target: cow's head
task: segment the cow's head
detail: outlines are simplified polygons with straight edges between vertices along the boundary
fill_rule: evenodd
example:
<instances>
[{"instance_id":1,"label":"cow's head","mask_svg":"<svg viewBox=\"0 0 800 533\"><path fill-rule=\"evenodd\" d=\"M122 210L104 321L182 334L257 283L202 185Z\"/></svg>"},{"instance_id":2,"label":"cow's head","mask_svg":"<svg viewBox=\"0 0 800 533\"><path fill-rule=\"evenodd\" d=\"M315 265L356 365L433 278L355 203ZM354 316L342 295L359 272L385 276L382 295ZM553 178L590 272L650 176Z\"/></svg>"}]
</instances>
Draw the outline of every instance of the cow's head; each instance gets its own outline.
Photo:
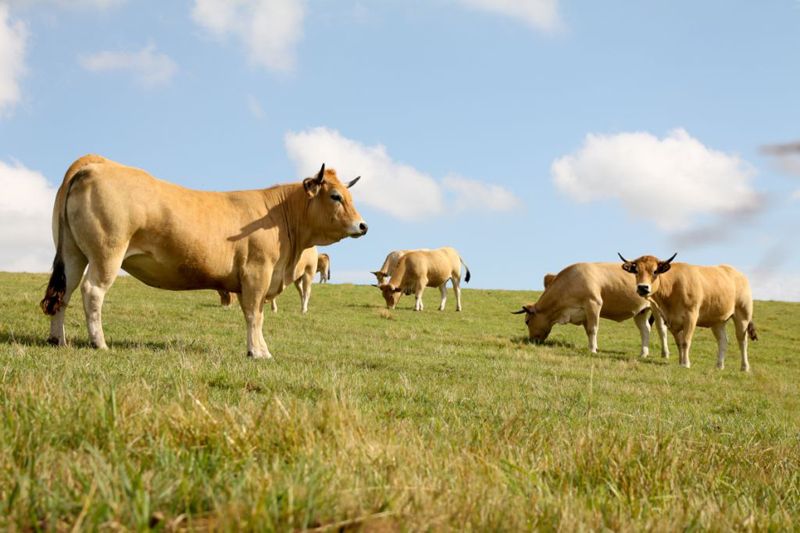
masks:
<instances>
[{"instance_id":1,"label":"cow's head","mask_svg":"<svg viewBox=\"0 0 800 533\"><path fill-rule=\"evenodd\" d=\"M618 253L619 257L623 262L622 269L635 275L636 283L636 290L639 295L643 297L649 296L658 291L659 280L659 276L670 270L672 262L678 253L673 254L667 261L661 261L653 256L642 256L633 261L628 261Z\"/></svg>"},{"instance_id":2,"label":"cow's head","mask_svg":"<svg viewBox=\"0 0 800 533\"><path fill-rule=\"evenodd\" d=\"M383 284L385 279L389 277L390 276L386 273L381 271L373 271L372 274L376 276L379 285Z\"/></svg>"},{"instance_id":3,"label":"cow's head","mask_svg":"<svg viewBox=\"0 0 800 533\"><path fill-rule=\"evenodd\" d=\"M552 321L542 313L536 311L536 304L526 304L518 311L511 312L514 314L525 314L525 322L529 331L529 340L537 344L544 342L548 337L553 325Z\"/></svg>"},{"instance_id":4,"label":"cow's head","mask_svg":"<svg viewBox=\"0 0 800 533\"><path fill-rule=\"evenodd\" d=\"M379 285L373 285L380 289L388 308L390 309L394 309L402 293L402 288L394 287L390 284L383 284Z\"/></svg>"},{"instance_id":5,"label":"cow's head","mask_svg":"<svg viewBox=\"0 0 800 533\"><path fill-rule=\"evenodd\" d=\"M312 244L323 245L334 243L346 237L360 237L367 233L368 226L356 209L348 189L359 180L360 176L345 184L339 181L334 169L325 169L324 163L317 175L303 180L303 186L308 198L308 203L306 213L306 220L312 231L313 237Z\"/></svg>"}]
</instances>

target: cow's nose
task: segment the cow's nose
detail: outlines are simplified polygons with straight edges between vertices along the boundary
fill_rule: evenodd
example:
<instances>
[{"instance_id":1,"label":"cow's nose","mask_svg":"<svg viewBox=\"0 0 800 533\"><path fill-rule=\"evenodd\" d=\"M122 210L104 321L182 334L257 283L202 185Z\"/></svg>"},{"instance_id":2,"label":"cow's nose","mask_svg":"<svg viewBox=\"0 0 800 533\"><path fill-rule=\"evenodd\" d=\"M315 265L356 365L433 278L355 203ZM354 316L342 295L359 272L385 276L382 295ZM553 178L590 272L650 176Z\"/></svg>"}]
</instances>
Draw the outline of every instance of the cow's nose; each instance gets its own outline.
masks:
<instances>
[{"instance_id":1,"label":"cow's nose","mask_svg":"<svg viewBox=\"0 0 800 533\"><path fill-rule=\"evenodd\" d=\"M644 284L640 284L638 285L637 286L637 291L639 295L644 296L648 295L650 292L650 285Z\"/></svg>"},{"instance_id":2,"label":"cow's nose","mask_svg":"<svg viewBox=\"0 0 800 533\"><path fill-rule=\"evenodd\" d=\"M360 231L361 229L362 235L367 233L368 229L368 225L366 223L362 221L359 225L359 227Z\"/></svg>"}]
</instances>

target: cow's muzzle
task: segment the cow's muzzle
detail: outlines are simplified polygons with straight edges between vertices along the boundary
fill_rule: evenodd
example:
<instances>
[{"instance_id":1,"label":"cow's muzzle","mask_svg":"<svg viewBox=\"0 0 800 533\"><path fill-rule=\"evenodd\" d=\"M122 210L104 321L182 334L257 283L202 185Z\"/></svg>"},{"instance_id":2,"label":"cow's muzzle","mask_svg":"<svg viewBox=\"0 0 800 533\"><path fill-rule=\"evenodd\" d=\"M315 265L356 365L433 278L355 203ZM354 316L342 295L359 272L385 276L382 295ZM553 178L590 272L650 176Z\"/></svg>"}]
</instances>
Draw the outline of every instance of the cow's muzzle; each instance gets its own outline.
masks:
<instances>
[{"instance_id":1,"label":"cow's muzzle","mask_svg":"<svg viewBox=\"0 0 800 533\"><path fill-rule=\"evenodd\" d=\"M644 297L650 295L651 291L651 286L648 284L640 284L638 285L637 286L637 292L640 296Z\"/></svg>"},{"instance_id":2,"label":"cow's muzzle","mask_svg":"<svg viewBox=\"0 0 800 533\"><path fill-rule=\"evenodd\" d=\"M350 234L351 237L356 238L366 235L368 230L368 226L363 220L356 225L354 223L354 227Z\"/></svg>"}]
</instances>

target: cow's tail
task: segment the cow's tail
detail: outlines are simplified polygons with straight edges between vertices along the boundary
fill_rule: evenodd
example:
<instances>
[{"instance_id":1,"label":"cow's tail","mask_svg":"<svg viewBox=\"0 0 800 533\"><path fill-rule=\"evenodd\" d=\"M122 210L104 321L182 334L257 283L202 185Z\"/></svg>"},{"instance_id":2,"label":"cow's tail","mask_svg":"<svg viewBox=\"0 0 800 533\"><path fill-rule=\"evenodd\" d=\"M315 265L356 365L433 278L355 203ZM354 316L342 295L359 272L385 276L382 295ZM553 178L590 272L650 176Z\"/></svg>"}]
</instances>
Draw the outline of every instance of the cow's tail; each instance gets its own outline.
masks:
<instances>
[{"instance_id":1,"label":"cow's tail","mask_svg":"<svg viewBox=\"0 0 800 533\"><path fill-rule=\"evenodd\" d=\"M652 313L648 319L648 324L652 327L655 322L655 317Z\"/></svg>"},{"instance_id":2,"label":"cow's tail","mask_svg":"<svg viewBox=\"0 0 800 533\"><path fill-rule=\"evenodd\" d=\"M65 263L63 257L64 236L69 229L67 215L67 202L72 186L81 178L89 172L86 170L79 170L70 177L69 170L65 180L69 180L64 199L63 210L59 214L58 233L56 241L56 251L52 266L52 271L44 297L40 302L40 306L44 314L52 316L56 314L63 308L64 304L63 300L66 292L66 276Z\"/></svg>"},{"instance_id":3,"label":"cow's tail","mask_svg":"<svg viewBox=\"0 0 800 533\"><path fill-rule=\"evenodd\" d=\"M331 273L330 262L328 263L327 272L327 276L326 281L330 281L331 277Z\"/></svg>"},{"instance_id":4,"label":"cow's tail","mask_svg":"<svg viewBox=\"0 0 800 533\"><path fill-rule=\"evenodd\" d=\"M461 263L464 267L466 271L466 274L464 280L467 284L469 282L471 278L471 274L468 267L461 257L459 257Z\"/></svg>"},{"instance_id":5,"label":"cow's tail","mask_svg":"<svg viewBox=\"0 0 800 533\"><path fill-rule=\"evenodd\" d=\"M747 328L747 333L750 339L750 340L757 341L758 337L755 325L753 321L749 321Z\"/></svg>"}]
</instances>

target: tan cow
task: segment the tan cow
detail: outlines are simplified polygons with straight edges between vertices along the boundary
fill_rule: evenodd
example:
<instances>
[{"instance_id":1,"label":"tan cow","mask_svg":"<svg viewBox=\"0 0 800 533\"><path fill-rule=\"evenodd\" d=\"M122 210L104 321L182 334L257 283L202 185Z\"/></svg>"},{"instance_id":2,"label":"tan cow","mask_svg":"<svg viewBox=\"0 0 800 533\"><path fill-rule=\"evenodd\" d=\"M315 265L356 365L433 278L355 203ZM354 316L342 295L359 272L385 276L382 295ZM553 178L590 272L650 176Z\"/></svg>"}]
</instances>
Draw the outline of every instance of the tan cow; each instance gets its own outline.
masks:
<instances>
[{"instance_id":1,"label":"tan cow","mask_svg":"<svg viewBox=\"0 0 800 533\"><path fill-rule=\"evenodd\" d=\"M330 264L330 258L328 254L324 253L320 253L318 258L318 262L316 268L316 272L320 273L320 283L326 283L329 281L331 273Z\"/></svg>"},{"instance_id":2,"label":"tan cow","mask_svg":"<svg viewBox=\"0 0 800 533\"><path fill-rule=\"evenodd\" d=\"M396 250L391 252L387 255L383 264L379 270L370 273L376 276L379 285L384 284L384 281L392 276L398 262L402 256L411 251L428 251L429 249L422 248L417 250Z\"/></svg>"},{"instance_id":3,"label":"tan cow","mask_svg":"<svg viewBox=\"0 0 800 533\"><path fill-rule=\"evenodd\" d=\"M462 263L466 271L465 282L469 282L471 275L469 269L455 249L450 247L443 247L433 250L421 250L409 251L400 257L389 282L378 286L382 293L389 309L394 309L401 294L415 294L415 311L423 311L422 297L425 287L439 287L441 292L440 311L444 310L446 301L446 282L451 279L456 297L456 311L462 311L460 283Z\"/></svg>"},{"instance_id":4,"label":"tan cow","mask_svg":"<svg viewBox=\"0 0 800 533\"><path fill-rule=\"evenodd\" d=\"M568 324L583 325L588 338L589 348L593 354L598 350L597 339L600 317L619 322L633 318L641 337L641 357L649 356L650 324L648 320L650 305L647 301L632 292L626 274L620 270L617 263L576 263L565 268L556 275L547 274L544 279L545 290L536 303L523 306L516 314L524 314L530 340L539 344L546 340L554 324ZM658 315L654 314L655 322L660 336L663 357L668 357L668 348L665 325Z\"/></svg>"},{"instance_id":5,"label":"tan cow","mask_svg":"<svg viewBox=\"0 0 800 533\"><path fill-rule=\"evenodd\" d=\"M729 265L709 266L700 266L672 262L676 254L664 262L653 256L643 256L633 261L628 261L618 254L623 261L622 269L635 275L635 287L629 282L629 290L650 300L662 316L673 335L679 350L679 363L686 368L690 367L689 353L695 327L711 327L718 344L717 368L723 369L727 345L725 322L732 318L741 355L741 371L750 371L747 349L748 339L757 340L755 325L752 320L753 304L749 280L741 273Z\"/></svg>"},{"instance_id":6,"label":"tan cow","mask_svg":"<svg viewBox=\"0 0 800 533\"><path fill-rule=\"evenodd\" d=\"M101 322L101 310L105 295L121 268L150 286L173 290L212 289L240 294L240 303L247 325L247 352L254 358L271 357L263 333L263 303L266 298L274 298L292 278L294 267L304 249L366 234L367 226L355 208L348 190L359 178L345 185L339 181L334 170L323 167L316 176L294 183L257 190L226 192L196 191L157 179L142 170L122 165L96 155L79 158L68 170L55 200L53 222L56 251L52 274L41 307L51 318L50 343L65 345L64 314L72 292L80 283L90 342L97 348L107 349Z\"/></svg>"}]
</instances>

